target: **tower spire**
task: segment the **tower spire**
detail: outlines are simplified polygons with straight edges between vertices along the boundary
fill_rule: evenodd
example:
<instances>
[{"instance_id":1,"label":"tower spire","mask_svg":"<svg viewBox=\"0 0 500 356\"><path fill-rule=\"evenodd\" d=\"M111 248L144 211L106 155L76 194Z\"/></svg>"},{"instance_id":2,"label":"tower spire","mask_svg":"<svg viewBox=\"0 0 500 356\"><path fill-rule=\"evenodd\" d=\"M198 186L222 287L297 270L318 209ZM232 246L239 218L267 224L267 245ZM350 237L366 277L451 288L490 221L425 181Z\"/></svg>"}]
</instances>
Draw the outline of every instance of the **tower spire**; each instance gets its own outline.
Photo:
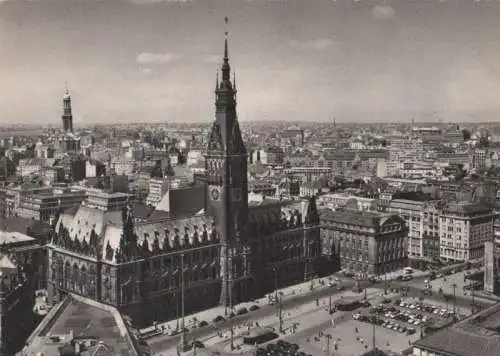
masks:
<instances>
[{"instance_id":1,"label":"tower spire","mask_svg":"<svg viewBox=\"0 0 500 356\"><path fill-rule=\"evenodd\" d=\"M228 33L229 35L228 26L228 22L229 20L227 16L226 16L224 20L225 20L226 29L225 34L225 39L224 56L224 62L228 62Z\"/></svg>"},{"instance_id":2,"label":"tower spire","mask_svg":"<svg viewBox=\"0 0 500 356\"><path fill-rule=\"evenodd\" d=\"M228 51L228 35L229 33L227 28L228 20L229 22L227 15L224 20L225 20L226 28L225 34L224 49L224 54L222 68L222 85L224 85L228 87L230 87L230 69Z\"/></svg>"}]
</instances>

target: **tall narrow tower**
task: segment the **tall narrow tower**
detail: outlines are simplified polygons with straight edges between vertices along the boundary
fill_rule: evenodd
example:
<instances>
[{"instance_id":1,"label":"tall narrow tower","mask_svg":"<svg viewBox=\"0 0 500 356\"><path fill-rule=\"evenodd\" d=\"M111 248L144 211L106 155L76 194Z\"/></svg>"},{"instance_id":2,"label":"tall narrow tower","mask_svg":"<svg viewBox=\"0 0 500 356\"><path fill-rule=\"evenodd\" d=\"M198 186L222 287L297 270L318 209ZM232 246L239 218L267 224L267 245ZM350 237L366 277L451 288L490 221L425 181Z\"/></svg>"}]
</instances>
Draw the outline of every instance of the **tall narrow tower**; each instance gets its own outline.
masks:
<instances>
[{"instance_id":1,"label":"tall narrow tower","mask_svg":"<svg viewBox=\"0 0 500 356\"><path fill-rule=\"evenodd\" d=\"M244 146L237 118L236 107L236 90L230 79L230 68L228 52L228 31L225 35L223 63L221 69L221 82L217 77L215 93L215 117L208 143L205 164L207 175L206 198L206 212L215 219L216 228L219 234L221 242L221 275L222 281L221 304L229 308L236 303L241 290L238 284L238 273L242 273L241 268L236 266L242 264L240 249L246 238L245 234L248 212L247 157L247 152Z\"/></svg>"},{"instance_id":2,"label":"tall narrow tower","mask_svg":"<svg viewBox=\"0 0 500 356\"><path fill-rule=\"evenodd\" d=\"M67 88L64 96L63 99L63 113L62 118L63 128L65 132L73 132L73 118L72 114L71 97L68 89Z\"/></svg>"}]
</instances>

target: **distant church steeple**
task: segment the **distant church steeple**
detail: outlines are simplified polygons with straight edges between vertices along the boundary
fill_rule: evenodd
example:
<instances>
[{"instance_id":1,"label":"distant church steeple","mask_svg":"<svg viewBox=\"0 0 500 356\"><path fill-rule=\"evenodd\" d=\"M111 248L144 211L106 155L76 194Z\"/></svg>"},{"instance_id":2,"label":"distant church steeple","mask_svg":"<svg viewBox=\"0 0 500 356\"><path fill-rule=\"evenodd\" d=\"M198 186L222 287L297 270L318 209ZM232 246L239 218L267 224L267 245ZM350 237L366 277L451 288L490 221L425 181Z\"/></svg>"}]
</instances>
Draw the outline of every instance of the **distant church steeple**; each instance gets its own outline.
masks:
<instances>
[{"instance_id":1,"label":"distant church steeple","mask_svg":"<svg viewBox=\"0 0 500 356\"><path fill-rule=\"evenodd\" d=\"M66 89L65 94L63 97L63 113L62 118L63 128L65 132L73 132L73 119L72 112L71 97L67 86L66 84Z\"/></svg>"}]
</instances>

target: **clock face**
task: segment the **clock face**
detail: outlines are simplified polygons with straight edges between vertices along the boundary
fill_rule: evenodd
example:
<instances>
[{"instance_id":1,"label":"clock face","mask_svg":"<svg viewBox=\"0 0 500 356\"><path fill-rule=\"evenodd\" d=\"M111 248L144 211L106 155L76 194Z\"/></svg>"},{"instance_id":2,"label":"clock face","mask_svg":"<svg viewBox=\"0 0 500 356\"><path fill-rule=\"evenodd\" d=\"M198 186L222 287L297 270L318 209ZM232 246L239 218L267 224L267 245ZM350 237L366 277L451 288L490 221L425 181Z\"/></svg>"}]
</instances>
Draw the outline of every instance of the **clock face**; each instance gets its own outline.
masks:
<instances>
[{"instance_id":1,"label":"clock face","mask_svg":"<svg viewBox=\"0 0 500 356\"><path fill-rule=\"evenodd\" d=\"M233 202L234 201L240 201L242 197L242 195L241 188L234 188L232 191Z\"/></svg>"},{"instance_id":2,"label":"clock face","mask_svg":"<svg viewBox=\"0 0 500 356\"><path fill-rule=\"evenodd\" d=\"M220 194L219 189L217 188L212 188L210 192L211 198L216 201L219 200Z\"/></svg>"}]
</instances>

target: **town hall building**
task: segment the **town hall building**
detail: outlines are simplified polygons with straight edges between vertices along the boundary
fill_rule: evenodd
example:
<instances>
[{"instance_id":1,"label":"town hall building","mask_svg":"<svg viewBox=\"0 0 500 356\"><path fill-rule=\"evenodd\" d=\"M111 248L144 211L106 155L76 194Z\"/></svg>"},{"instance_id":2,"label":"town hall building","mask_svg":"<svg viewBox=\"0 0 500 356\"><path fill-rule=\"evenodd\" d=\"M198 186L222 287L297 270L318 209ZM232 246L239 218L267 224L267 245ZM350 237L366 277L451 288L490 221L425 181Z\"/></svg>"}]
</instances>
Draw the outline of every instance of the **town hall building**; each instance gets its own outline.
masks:
<instances>
[{"instance_id":1,"label":"town hall building","mask_svg":"<svg viewBox=\"0 0 500 356\"><path fill-rule=\"evenodd\" d=\"M215 116L206 151L205 199L200 199L200 210L192 215L171 217L167 214L152 214L147 220L135 218L133 206L122 210L99 210L83 202L79 207L60 213L52 240L49 245L48 289L52 298L59 299L70 293L81 295L118 308L121 312L130 316L136 325L145 325L179 317L183 306L185 314L223 304L229 312L237 303L265 295L276 287L276 282L280 287L309 280L317 274L317 263L320 256L320 235L319 216L314 198L299 200L263 200L257 203L248 201L247 154L237 118L235 82L231 81L227 37L226 35L220 81L216 84Z\"/></svg>"}]
</instances>

